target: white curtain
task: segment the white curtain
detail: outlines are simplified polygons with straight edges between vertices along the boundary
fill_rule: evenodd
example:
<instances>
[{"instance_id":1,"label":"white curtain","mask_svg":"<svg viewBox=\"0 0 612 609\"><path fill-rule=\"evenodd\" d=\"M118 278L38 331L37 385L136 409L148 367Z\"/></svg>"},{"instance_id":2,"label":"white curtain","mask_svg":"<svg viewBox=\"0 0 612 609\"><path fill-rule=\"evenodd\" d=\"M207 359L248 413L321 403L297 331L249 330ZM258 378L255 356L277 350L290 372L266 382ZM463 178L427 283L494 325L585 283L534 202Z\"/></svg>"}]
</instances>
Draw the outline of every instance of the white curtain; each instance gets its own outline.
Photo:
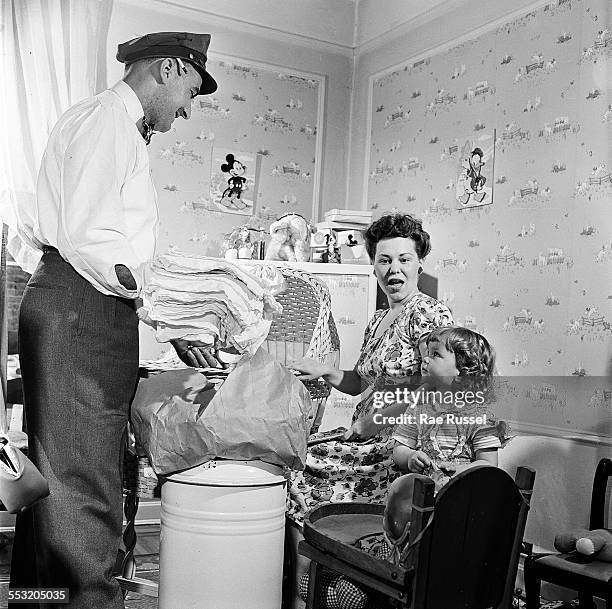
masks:
<instances>
[{"instance_id":1,"label":"white curtain","mask_svg":"<svg viewBox=\"0 0 612 609\"><path fill-rule=\"evenodd\" d=\"M18 236L24 223L22 202L35 197L36 180L41 158L50 132L62 113L79 100L93 95L106 88L106 43L113 0L1 0L0 27L0 217L9 227L8 250L22 268L28 272L33 271L41 255L26 238Z\"/></svg>"}]
</instances>

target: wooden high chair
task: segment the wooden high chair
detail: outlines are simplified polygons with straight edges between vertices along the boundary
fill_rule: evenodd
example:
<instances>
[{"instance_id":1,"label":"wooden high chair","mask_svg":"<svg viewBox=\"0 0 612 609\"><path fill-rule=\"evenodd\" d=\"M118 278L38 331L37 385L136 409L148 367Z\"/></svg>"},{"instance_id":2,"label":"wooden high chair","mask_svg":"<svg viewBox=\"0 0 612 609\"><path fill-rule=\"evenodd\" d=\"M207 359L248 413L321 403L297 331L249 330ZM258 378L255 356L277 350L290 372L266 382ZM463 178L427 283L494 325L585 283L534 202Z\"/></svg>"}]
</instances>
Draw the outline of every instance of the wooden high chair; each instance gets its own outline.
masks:
<instances>
[{"instance_id":1,"label":"wooden high chair","mask_svg":"<svg viewBox=\"0 0 612 609\"><path fill-rule=\"evenodd\" d=\"M331 310L331 299L327 286L311 274L289 266L281 266L280 270L286 282L286 289L274 298L283 306L283 312L274 318L267 339L262 346L278 361L284 364L295 358L310 357L334 366L338 363L340 344L336 327ZM116 568L117 578L125 593L129 591L157 597L157 584L137 577L134 551L137 540L135 522L140 498L153 498L154 487L139 474L139 459L127 450L124 457L124 511L126 522L123 535L124 550L118 558ZM330 389L322 380L304 382L317 408L317 413L311 432L316 431L323 415ZM289 572L292 565L286 566L285 596L291 596Z\"/></svg>"},{"instance_id":2,"label":"wooden high chair","mask_svg":"<svg viewBox=\"0 0 612 609\"><path fill-rule=\"evenodd\" d=\"M354 547L354 542L364 536L382 531L382 517L384 506L359 503L327 504L314 509L307 515L304 527L304 541L300 542L299 552L311 559L307 609L319 608L321 603L321 579L323 566L389 598L395 607L422 609L510 609L520 550L536 472L528 468L518 467L515 481L500 468L485 466L475 466L456 475L433 499L434 481L424 476L417 476L414 488L409 544L412 548L403 564L396 565L368 554Z\"/></svg>"},{"instance_id":3,"label":"wooden high chair","mask_svg":"<svg viewBox=\"0 0 612 609\"><path fill-rule=\"evenodd\" d=\"M605 600L607 609L612 609L612 563L600 561L571 551L571 553L535 554L527 558L525 565L526 609L540 609L540 582L545 581L578 591L580 609L594 609L593 595ZM589 530L604 528L608 477L612 476L612 459L604 458L599 461L595 474L592 492Z\"/></svg>"}]
</instances>

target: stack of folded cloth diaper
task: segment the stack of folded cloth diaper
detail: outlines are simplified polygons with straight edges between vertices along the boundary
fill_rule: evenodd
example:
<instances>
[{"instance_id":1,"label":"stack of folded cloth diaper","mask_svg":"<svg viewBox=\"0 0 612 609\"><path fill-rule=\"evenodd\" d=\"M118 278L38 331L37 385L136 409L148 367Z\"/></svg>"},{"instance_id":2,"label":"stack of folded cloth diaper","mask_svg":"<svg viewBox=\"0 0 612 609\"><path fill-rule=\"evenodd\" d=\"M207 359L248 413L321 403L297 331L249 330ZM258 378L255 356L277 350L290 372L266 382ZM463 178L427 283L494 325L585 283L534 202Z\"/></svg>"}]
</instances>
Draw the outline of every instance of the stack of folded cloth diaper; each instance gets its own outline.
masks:
<instances>
[{"instance_id":1,"label":"stack of folded cloth diaper","mask_svg":"<svg viewBox=\"0 0 612 609\"><path fill-rule=\"evenodd\" d=\"M139 312L139 316L153 325L158 342L167 342L174 339L201 341L221 349L234 349L239 353L254 353L267 337L274 314L282 312L282 308L272 295L281 291L282 275L269 268L256 274L235 263L208 257L184 253L171 248L168 253L160 256L151 263L147 270L143 298L143 307Z\"/></svg>"}]
</instances>

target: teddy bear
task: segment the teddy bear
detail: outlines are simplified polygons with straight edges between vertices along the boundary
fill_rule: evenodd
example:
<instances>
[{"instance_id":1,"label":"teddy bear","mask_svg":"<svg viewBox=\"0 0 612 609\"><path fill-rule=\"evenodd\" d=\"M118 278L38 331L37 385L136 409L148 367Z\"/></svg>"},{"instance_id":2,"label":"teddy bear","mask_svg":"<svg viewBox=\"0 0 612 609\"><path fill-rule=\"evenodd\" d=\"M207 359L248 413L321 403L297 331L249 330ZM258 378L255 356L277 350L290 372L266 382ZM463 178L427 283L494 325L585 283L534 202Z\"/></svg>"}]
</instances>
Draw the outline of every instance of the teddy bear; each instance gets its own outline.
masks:
<instances>
[{"instance_id":1,"label":"teddy bear","mask_svg":"<svg viewBox=\"0 0 612 609\"><path fill-rule=\"evenodd\" d=\"M270 227L271 240L268 246L265 257L265 260L308 261L309 257L309 245L308 240L310 233L310 227L308 223L302 216L295 214L290 214L283 216L273 223Z\"/></svg>"},{"instance_id":2,"label":"teddy bear","mask_svg":"<svg viewBox=\"0 0 612 609\"><path fill-rule=\"evenodd\" d=\"M587 556L592 556L598 560L606 562L612 562L612 530L608 529L596 529L592 530L584 529L579 529L567 533L559 534L555 537L554 546L559 552L566 553L574 551Z\"/></svg>"}]
</instances>

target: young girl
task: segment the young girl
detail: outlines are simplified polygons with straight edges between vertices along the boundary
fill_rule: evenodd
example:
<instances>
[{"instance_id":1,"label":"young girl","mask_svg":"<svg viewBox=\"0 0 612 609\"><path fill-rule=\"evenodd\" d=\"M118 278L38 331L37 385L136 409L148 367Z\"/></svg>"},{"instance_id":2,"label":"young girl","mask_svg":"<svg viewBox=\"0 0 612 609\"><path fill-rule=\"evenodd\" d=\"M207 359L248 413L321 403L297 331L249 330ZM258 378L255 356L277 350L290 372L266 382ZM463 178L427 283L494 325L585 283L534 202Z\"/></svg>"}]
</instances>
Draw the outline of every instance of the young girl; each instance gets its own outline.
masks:
<instances>
[{"instance_id":1,"label":"young girl","mask_svg":"<svg viewBox=\"0 0 612 609\"><path fill-rule=\"evenodd\" d=\"M427 350L422 359L422 374L426 383L416 395L419 401L406 412L413 417L408 423L399 425L393 436L397 443L394 452L394 459L401 471L427 474L433 466L444 469L452 464L452 470L458 471L480 459L497 466L497 451L506 439L504 425L495 423L486 409L495 365L495 355L486 338L470 329L459 327L435 328L428 336L426 342Z\"/></svg>"},{"instance_id":2,"label":"young girl","mask_svg":"<svg viewBox=\"0 0 612 609\"><path fill-rule=\"evenodd\" d=\"M417 395L419 399L406 413L412 417L408 422L397 427L393 437L397 442L392 457L401 471L427 475L435 481L435 494L458 472L478 464L498 465L497 451L510 439L507 425L502 421L496 421L486 405L491 399L491 383L495 367L495 354L485 337L469 329L460 327L442 327L433 330L426 339L427 352L423 354L422 371L425 383ZM401 476L391 485L384 520L387 537L397 549L406 536L410 516L413 476Z\"/></svg>"}]
</instances>

